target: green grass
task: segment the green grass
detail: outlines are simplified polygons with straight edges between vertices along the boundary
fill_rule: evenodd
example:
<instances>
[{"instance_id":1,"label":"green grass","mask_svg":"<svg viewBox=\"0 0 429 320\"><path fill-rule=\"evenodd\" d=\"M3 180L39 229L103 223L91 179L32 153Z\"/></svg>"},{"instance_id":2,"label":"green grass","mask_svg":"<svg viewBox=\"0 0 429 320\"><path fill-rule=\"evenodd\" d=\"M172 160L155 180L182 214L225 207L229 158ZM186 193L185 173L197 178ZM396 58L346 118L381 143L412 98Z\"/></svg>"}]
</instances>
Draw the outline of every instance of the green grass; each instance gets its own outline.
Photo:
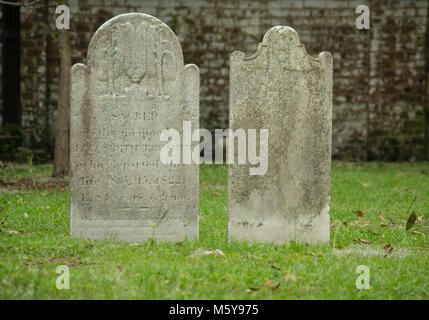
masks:
<instances>
[{"instance_id":1,"label":"green grass","mask_svg":"<svg viewBox=\"0 0 429 320\"><path fill-rule=\"evenodd\" d=\"M423 232L427 225L429 210L429 163L404 163L400 164L370 163L353 164L334 162L332 170L331 213L331 244L316 246L292 243L288 245L256 244L227 241L227 170L225 166L202 166L200 172L200 239L176 244L147 242L139 245L69 238L69 191L0 188L0 299L243 299L429 299L429 247L427 235ZM6 168L0 170L0 180L11 181L26 178L38 180L47 178L53 168L49 165L32 166L8 164ZM68 265L70 269L70 290L57 290L56 285L56 268L60 265ZM370 268L370 290L356 289L356 267L364 264ZM223 251L224 255L192 256L199 248ZM405 223L413 210L420 217L411 230L405 231ZM359 210L366 216L364 221L352 212ZM394 247L391 253L383 249L388 243Z\"/></svg>"}]
</instances>

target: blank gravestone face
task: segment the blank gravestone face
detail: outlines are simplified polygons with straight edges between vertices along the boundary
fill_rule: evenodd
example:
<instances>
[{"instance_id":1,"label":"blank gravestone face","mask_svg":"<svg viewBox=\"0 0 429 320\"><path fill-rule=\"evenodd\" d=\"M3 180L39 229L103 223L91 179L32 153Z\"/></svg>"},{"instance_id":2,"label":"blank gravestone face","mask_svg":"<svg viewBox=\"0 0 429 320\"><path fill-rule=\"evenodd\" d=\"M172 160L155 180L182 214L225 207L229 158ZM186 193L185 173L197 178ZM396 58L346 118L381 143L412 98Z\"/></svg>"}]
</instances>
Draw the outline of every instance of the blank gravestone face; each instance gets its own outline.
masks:
<instances>
[{"instance_id":1,"label":"blank gravestone face","mask_svg":"<svg viewBox=\"0 0 429 320\"><path fill-rule=\"evenodd\" d=\"M193 128L199 128L199 71L195 65L184 65L181 47L177 38L168 26L154 17L137 12L114 17L99 28L91 40L88 50L88 66L81 64L73 65L71 72L72 91L71 108L71 235L77 237L134 241L142 241L152 238L162 241L182 241L186 237L190 239L198 238L199 165L163 165L160 160L160 149L167 142L160 142L160 134L163 129L174 128L182 134L183 121L191 121Z\"/></svg>"},{"instance_id":2,"label":"blank gravestone face","mask_svg":"<svg viewBox=\"0 0 429 320\"><path fill-rule=\"evenodd\" d=\"M249 175L249 165L229 165L229 218L228 227L229 239L259 241L280 243L292 241L313 243L322 242L329 242L329 211L330 191L332 100L332 58L329 52L324 52L315 58L309 55L301 43L295 30L289 27L278 26L270 29L266 34L256 53L250 57L245 57L242 52L234 52L231 57L230 76L230 127L234 130L238 128L251 129L261 129L265 128L269 130L268 156L268 169L266 175Z\"/></svg>"}]
</instances>

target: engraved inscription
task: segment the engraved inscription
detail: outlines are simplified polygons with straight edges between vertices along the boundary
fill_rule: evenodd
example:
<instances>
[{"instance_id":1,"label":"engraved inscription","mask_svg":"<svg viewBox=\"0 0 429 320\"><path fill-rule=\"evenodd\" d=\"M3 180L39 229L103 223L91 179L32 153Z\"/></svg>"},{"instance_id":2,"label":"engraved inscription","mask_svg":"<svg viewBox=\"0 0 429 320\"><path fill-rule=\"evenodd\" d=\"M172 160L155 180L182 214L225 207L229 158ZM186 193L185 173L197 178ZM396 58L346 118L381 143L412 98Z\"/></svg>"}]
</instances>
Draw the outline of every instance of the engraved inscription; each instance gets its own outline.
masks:
<instances>
[{"instance_id":1,"label":"engraved inscription","mask_svg":"<svg viewBox=\"0 0 429 320\"><path fill-rule=\"evenodd\" d=\"M183 121L192 121L193 126L198 127L199 111L199 83L198 68L193 65L184 66L182 51L178 39L168 26L154 17L138 13L115 16L96 31L88 48L88 66L77 64L71 70L72 89L70 150L71 156L71 235L101 239L107 237L120 240L143 241L155 236L157 240L181 241L186 237L195 239L198 235L198 165L164 165L160 162L159 155L162 145L159 138L162 131L167 128L181 128ZM158 225L155 232L151 225Z\"/></svg>"}]
</instances>

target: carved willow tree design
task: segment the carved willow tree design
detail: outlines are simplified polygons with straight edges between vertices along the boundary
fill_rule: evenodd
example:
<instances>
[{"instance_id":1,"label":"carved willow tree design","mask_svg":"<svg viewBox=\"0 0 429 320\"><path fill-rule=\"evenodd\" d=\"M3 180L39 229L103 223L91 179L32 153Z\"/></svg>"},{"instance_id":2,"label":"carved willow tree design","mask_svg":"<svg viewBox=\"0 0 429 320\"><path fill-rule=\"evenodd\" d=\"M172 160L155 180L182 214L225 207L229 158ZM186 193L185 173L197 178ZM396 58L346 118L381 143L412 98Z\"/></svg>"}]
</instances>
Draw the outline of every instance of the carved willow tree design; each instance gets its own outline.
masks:
<instances>
[{"instance_id":1,"label":"carved willow tree design","mask_svg":"<svg viewBox=\"0 0 429 320\"><path fill-rule=\"evenodd\" d=\"M142 21L117 23L112 25L110 29L95 35L89 46L89 59L88 65L91 69L92 77L97 83L98 95L123 95L128 91L134 88L145 91L146 95L169 98L171 87L177 79L180 65L183 69L183 58L178 40L170 28L160 21L148 18Z\"/></svg>"}]
</instances>

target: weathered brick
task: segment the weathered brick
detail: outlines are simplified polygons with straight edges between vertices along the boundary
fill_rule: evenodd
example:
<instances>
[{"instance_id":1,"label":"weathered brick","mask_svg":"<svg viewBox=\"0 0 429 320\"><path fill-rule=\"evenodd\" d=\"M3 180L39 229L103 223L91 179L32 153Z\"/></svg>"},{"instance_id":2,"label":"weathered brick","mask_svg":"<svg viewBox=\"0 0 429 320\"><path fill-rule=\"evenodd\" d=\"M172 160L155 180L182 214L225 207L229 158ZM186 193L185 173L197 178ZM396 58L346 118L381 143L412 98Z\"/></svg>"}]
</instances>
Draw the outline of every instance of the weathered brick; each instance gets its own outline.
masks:
<instances>
[{"instance_id":1,"label":"weathered brick","mask_svg":"<svg viewBox=\"0 0 429 320\"><path fill-rule=\"evenodd\" d=\"M186 63L198 63L201 74L201 126L210 129L228 127L228 89L229 57L232 51L240 50L249 55L254 53L263 35L271 26L279 24L293 26L297 31L308 52L313 55L325 50L334 54L334 68L333 153L335 158L352 159L405 159L413 156L417 159L424 158L425 142L424 137L425 129L426 83L425 41L427 21L427 0L389 0L384 1L368 0L301 0L243 0L239 2L232 0L213 1L205 0L71 0L71 22L70 37L73 63L85 62L88 43L92 35L102 23L117 14L136 11L155 15L173 28L181 42ZM59 69L58 49L55 37L48 36L41 22L50 26L54 33L55 8L39 9L23 8L21 13L22 27L22 54L21 59L23 126L31 134L34 147L45 147L53 142L53 126L58 93ZM371 13L371 30L357 30L355 26L356 7L361 4L367 4Z\"/></svg>"}]
</instances>

